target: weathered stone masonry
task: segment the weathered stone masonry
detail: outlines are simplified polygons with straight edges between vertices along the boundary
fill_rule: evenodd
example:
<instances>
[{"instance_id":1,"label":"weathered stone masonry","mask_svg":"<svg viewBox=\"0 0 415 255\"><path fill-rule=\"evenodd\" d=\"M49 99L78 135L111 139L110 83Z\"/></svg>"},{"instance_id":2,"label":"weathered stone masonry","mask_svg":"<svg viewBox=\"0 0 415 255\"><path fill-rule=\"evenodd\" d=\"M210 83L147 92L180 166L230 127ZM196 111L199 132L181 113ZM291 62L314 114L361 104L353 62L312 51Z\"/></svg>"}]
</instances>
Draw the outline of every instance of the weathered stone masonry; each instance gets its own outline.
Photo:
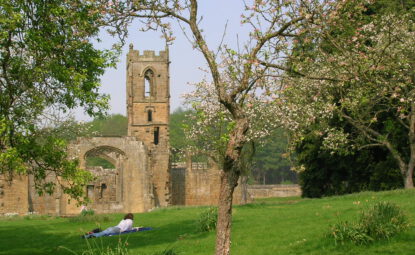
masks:
<instances>
[{"instance_id":1,"label":"weathered stone masonry","mask_svg":"<svg viewBox=\"0 0 415 255\"><path fill-rule=\"evenodd\" d=\"M98 167L87 169L97 176L95 180L88 184L85 191L91 202L88 207L99 213L122 212L144 212L157 207L163 207L171 205L217 205L219 194L219 171L217 166L194 162L180 163L171 166L170 158L169 131L170 100L169 75L169 54L167 49L157 54L153 51L146 51L142 54L131 45L127 58L127 77L126 85L127 93L128 137L105 137L79 138L71 143L68 149L71 157L79 158L81 168L86 168L86 158L91 157L100 157L114 165L115 169L105 169ZM31 211L43 214L68 215L78 214L81 208L58 188L53 195L38 196L34 188L32 177L22 176L15 179L10 183L0 179L0 214L11 212L22 214ZM235 204L243 203L247 201L246 184L240 181L234 196Z\"/></svg>"}]
</instances>

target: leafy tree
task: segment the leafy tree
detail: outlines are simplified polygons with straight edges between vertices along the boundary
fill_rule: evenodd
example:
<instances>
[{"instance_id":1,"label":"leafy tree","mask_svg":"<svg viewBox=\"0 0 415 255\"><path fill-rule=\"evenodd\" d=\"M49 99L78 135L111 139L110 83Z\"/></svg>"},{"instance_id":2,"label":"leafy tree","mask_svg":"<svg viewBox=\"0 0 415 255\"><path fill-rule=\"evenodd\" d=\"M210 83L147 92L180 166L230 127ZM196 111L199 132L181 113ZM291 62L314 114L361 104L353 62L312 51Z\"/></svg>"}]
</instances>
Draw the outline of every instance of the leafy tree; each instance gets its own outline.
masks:
<instances>
[{"instance_id":1,"label":"leafy tree","mask_svg":"<svg viewBox=\"0 0 415 255\"><path fill-rule=\"evenodd\" d=\"M114 64L114 52L94 49L91 41L97 38L101 26L108 25L117 28L118 24L108 20L108 10L104 1L88 1L44 0L34 1L14 0L0 2L0 172L11 178L16 174L30 174L35 177L36 187L41 191L52 192L54 183L45 181L45 177L51 173L62 178L63 191L78 198L82 193L82 185L90 178L88 174L78 169L76 160L67 159L66 150L66 140L55 133L45 133L45 127L57 127L60 125L50 126L47 120L51 117L51 112L64 112L79 106L92 116L99 114L107 108L107 97L98 93L99 79L106 68Z\"/></svg>"},{"instance_id":2,"label":"leafy tree","mask_svg":"<svg viewBox=\"0 0 415 255\"><path fill-rule=\"evenodd\" d=\"M172 158L173 162L177 162L183 160L183 154L188 146L189 142L185 137L184 129L189 125L189 120L188 115L192 113L192 111L183 109L180 107L173 111L170 115L170 124L169 128L170 132L170 145L172 153Z\"/></svg>"},{"instance_id":3,"label":"leafy tree","mask_svg":"<svg viewBox=\"0 0 415 255\"><path fill-rule=\"evenodd\" d=\"M99 117L88 123L89 129L90 134L96 136L127 136L128 128L128 121L127 117L120 114L114 114L112 115Z\"/></svg>"},{"instance_id":4,"label":"leafy tree","mask_svg":"<svg viewBox=\"0 0 415 255\"><path fill-rule=\"evenodd\" d=\"M297 144L295 151L296 159L305 169L299 173L299 180L302 190L302 196L307 197L318 197L334 195L338 195L366 190L373 190L377 191L403 187L403 183L396 163L390 155L387 150L379 147L366 148L346 154L334 154L324 148L323 144L324 138L314 129L310 129L310 132L305 135L303 140Z\"/></svg>"},{"instance_id":5,"label":"leafy tree","mask_svg":"<svg viewBox=\"0 0 415 255\"><path fill-rule=\"evenodd\" d=\"M350 140L359 141L359 148L372 143L357 135L359 132L345 121L333 116L323 122L316 122L306 128L296 142L295 153L300 164L306 170L299 172L304 196L318 196L358 191L364 189L378 190L399 187L403 185L401 180L396 179L398 166L391 156L386 154L384 149L371 147L359 149L354 146L348 146L349 155L345 155L337 153L329 152L323 142L326 137L326 130L344 130L348 135ZM351 38L361 25L370 23L376 15L387 15L392 12L401 13L407 13L410 8L415 6L413 1L374 1L366 4L359 18L361 22L348 23L347 27L327 27L332 38ZM320 48L329 54L337 52L329 40L323 38L317 43L309 43L311 37L305 32L298 40L294 49L294 57L301 58L304 62L307 57L313 59L317 56L315 52ZM406 148L404 130L399 123L394 123L393 113L378 115L379 123L388 123L390 135L399 147ZM296 75L304 75L304 73L295 73L296 67L292 66L290 73ZM333 102L339 101L340 97L333 93ZM387 111L382 104L378 107ZM376 128L383 129L380 124ZM338 186L337 191L331 189ZM349 7L346 3L343 8ZM315 135L320 133L320 138ZM343 184L347 185L345 189ZM375 155L383 155L378 157Z\"/></svg>"},{"instance_id":6,"label":"leafy tree","mask_svg":"<svg viewBox=\"0 0 415 255\"><path fill-rule=\"evenodd\" d=\"M307 32L307 39L301 43L310 45L313 50L312 54L300 53L290 59L292 66L287 69L291 75L286 81L286 90L282 112L290 117L292 129L296 131L296 139L301 142L308 127L316 122L320 123L320 133L324 139L323 144L325 148L335 151L346 151L352 148L364 148L370 146L377 146L386 148L397 163L406 188L413 188L413 173L415 162L415 124L414 49L414 20L413 9L407 10L403 7L399 13L388 8L378 13L374 11L377 7L370 1L345 1L332 4L330 14L319 15L315 17L317 21L304 27ZM356 134L350 133L340 127L331 127L328 123L334 115L347 122ZM406 1L400 1L400 5L404 5ZM405 137L402 143L401 134ZM387 4L385 0L380 4Z\"/></svg>"}]
</instances>

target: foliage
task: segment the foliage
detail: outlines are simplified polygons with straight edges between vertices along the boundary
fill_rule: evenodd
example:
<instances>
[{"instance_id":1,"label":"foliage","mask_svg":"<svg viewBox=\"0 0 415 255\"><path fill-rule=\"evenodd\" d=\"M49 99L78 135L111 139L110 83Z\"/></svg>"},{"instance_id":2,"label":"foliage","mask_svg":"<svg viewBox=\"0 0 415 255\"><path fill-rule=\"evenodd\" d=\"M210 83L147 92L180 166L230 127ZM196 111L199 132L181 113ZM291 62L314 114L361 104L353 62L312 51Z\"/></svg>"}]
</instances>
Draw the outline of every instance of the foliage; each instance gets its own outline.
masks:
<instances>
[{"instance_id":1,"label":"foliage","mask_svg":"<svg viewBox=\"0 0 415 255\"><path fill-rule=\"evenodd\" d=\"M286 132L281 129L276 129L270 133L271 135L261 139L255 149L255 153L253 157L253 164L252 175L257 183L266 184L272 184L288 182L292 183L296 183L296 173L291 170L291 162L288 160L287 155L288 141Z\"/></svg>"},{"instance_id":2,"label":"foliage","mask_svg":"<svg viewBox=\"0 0 415 255\"><path fill-rule=\"evenodd\" d=\"M404 5L403 1L397 11L390 8L377 12L375 1L358 0L354 1L332 2L328 7L327 12L322 15L315 14L316 23L304 25L305 37L300 43L305 51L298 51L290 59L290 71L285 83L285 90L281 100L281 114L288 117L287 126L294 130L294 141L301 141L309 126L319 122L319 132L324 139L324 147L334 153L347 153L351 150L367 146L378 146L386 148L397 163L406 188L413 187L413 167L410 163L415 156L413 143L415 135L415 129L412 124L415 117L413 97L414 89L412 78L413 68L413 49L414 27L413 4ZM335 115L353 127L353 134L337 126L331 127L329 123ZM404 141L396 137L394 130L403 131Z\"/></svg>"},{"instance_id":3,"label":"foliage","mask_svg":"<svg viewBox=\"0 0 415 255\"><path fill-rule=\"evenodd\" d=\"M96 118L92 121L86 124L89 126L89 131L92 135L97 136L127 136L128 122L128 118L120 114L112 114L114 115L103 116Z\"/></svg>"},{"instance_id":4,"label":"foliage","mask_svg":"<svg viewBox=\"0 0 415 255\"><path fill-rule=\"evenodd\" d=\"M311 197L319 197L323 195L340 194L362 190L380 190L397 188L403 185L400 168L393 156L386 148L376 148L372 140L365 138L359 129L350 124L348 120L335 113L330 117L323 120L318 118L311 124L304 125L297 138L294 152L298 161L300 173L300 177L304 196ZM349 23L348 29L339 29L335 27L328 27L331 36L342 39L352 37L358 27L371 22L383 15L388 15L392 12L408 13L407 8L415 6L408 1L376 1L366 4L365 8L358 16L362 23ZM402 151L409 151L407 130L396 119L396 114L390 110L385 101L373 107L379 111L376 117L377 121L370 124L372 128L383 134L387 134L388 139ZM302 51L300 56L316 57L312 54L317 51L318 45L304 44L306 36L299 41L296 51ZM324 36L320 44L323 50L329 53L335 51L330 38ZM339 92L335 90L330 90L334 104L341 105ZM329 140L336 137L340 139L336 145L330 144ZM348 11L349 6L345 4L343 12Z\"/></svg>"},{"instance_id":5,"label":"foliage","mask_svg":"<svg viewBox=\"0 0 415 255\"><path fill-rule=\"evenodd\" d=\"M100 29L105 26L111 27L117 30L120 24L109 18L108 13L115 9L106 5L105 1L68 1L64 0L50 1L27 1L17 0L5 1L1 0L0 5L0 152L0 174L4 174L11 179L17 174L33 174L38 191L52 193L55 184L48 176L60 176L58 180L64 192L74 197L82 196L82 185L90 179L87 173L77 168L77 162L66 155L66 140L54 134L50 136L43 128L56 128L55 120L60 114L76 107L82 107L89 115L96 116L107 110L108 96L98 94L99 78L106 68L114 65L119 49L107 50L96 50L91 41L96 40ZM120 39L126 35L119 30ZM123 7L119 5L120 12Z\"/></svg>"},{"instance_id":6,"label":"foliage","mask_svg":"<svg viewBox=\"0 0 415 255\"><path fill-rule=\"evenodd\" d=\"M102 158L98 157L87 157L86 160L86 166L89 167L99 166L105 169L115 169L115 166L110 162Z\"/></svg>"},{"instance_id":7,"label":"foliage","mask_svg":"<svg viewBox=\"0 0 415 255\"><path fill-rule=\"evenodd\" d=\"M330 237L334 237L335 243L337 244L338 242L343 243L346 241L350 241L356 244L368 244L373 241L373 239L365 233L364 229L360 228L360 226L358 225L352 224L346 221L344 222L340 222L333 225L331 229Z\"/></svg>"},{"instance_id":8,"label":"foliage","mask_svg":"<svg viewBox=\"0 0 415 255\"><path fill-rule=\"evenodd\" d=\"M317 197L343 194L368 190L382 190L393 189L403 187L403 183L398 166L387 150L381 148L375 147L363 149L346 154L334 154L324 148L323 141L324 137L315 133L319 131L311 130L295 148L296 162L305 168L299 174L299 178L303 197Z\"/></svg>"},{"instance_id":9,"label":"foliage","mask_svg":"<svg viewBox=\"0 0 415 255\"><path fill-rule=\"evenodd\" d=\"M179 254L175 249L171 248L167 248L163 250L158 252L152 253L152 255L177 255Z\"/></svg>"},{"instance_id":10,"label":"foliage","mask_svg":"<svg viewBox=\"0 0 415 255\"><path fill-rule=\"evenodd\" d=\"M92 214L88 214L86 215L80 215L72 217L69 218L69 221L73 223L80 223L105 222L109 222L110 220L111 219L107 216L98 214L96 215Z\"/></svg>"},{"instance_id":11,"label":"foliage","mask_svg":"<svg viewBox=\"0 0 415 255\"><path fill-rule=\"evenodd\" d=\"M175 162L184 161L184 154L188 145L191 142L186 139L184 132L185 127L190 125L190 121L188 115L193 113L189 110L185 110L179 107L170 114L169 131L170 137L169 135L172 155L172 161Z\"/></svg>"},{"instance_id":12,"label":"foliage","mask_svg":"<svg viewBox=\"0 0 415 255\"><path fill-rule=\"evenodd\" d=\"M42 220L53 219L53 217L48 215L33 214L29 214L22 217L26 220Z\"/></svg>"},{"instance_id":13,"label":"foliage","mask_svg":"<svg viewBox=\"0 0 415 255\"><path fill-rule=\"evenodd\" d=\"M80 216L91 216L95 214L95 211L92 209L83 209L81 212Z\"/></svg>"},{"instance_id":14,"label":"foliage","mask_svg":"<svg viewBox=\"0 0 415 255\"><path fill-rule=\"evenodd\" d=\"M79 223L98 222L109 222L110 220L109 216L97 214L98 215L96 215L94 210L90 209L83 209L80 214L80 215L72 217L69 218L69 222L75 223Z\"/></svg>"},{"instance_id":15,"label":"foliage","mask_svg":"<svg viewBox=\"0 0 415 255\"><path fill-rule=\"evenodd\" d=\"M127 240L123 241L121 239L118 239L117 245L114 249L110 246L104 246L103 242L98 243L98 241L94 239L90 240L91 239L86 239L87 247L80 255L126 255L130 254L127 248L128 244ZM79 254L75 252L70 249L60 245L59 249L65 250L75 255Z\"/></svg>"},{"instance_id":16,"label":"foliage","mask_svg":"<svg viewBox=\"0 0 415 255\"><path fill-rule=\"evenodd\" d=\"M199 231L204 232L208 232L216 229L217 221L218 211L216 207L210 207L203 211L199 216L199 218L197 222L197 227Z\"/></svg>"},{"instance_id":17,"label":"foliage","mask_svg":"<svg viewBox=\"0 0 415 255\"><path fill-rule=\"evenodd\" d=\"M378 202L370 209L362 212L360 219L358 223L340 222L331 227L331 230L329 236L334 238L336 245L338 242L343 243L346 241L350 241L356 244L367 244L376 240L389 239L396 234L406 230L408 227L408 221L407 217L397 205L387 202Z\"/></svg>"},{"instance_id":18,"label":"foliage","mask_svg":"<svg viewBox=\"0 0 415 255\"><path fill-rule=\"evenodd\" d=\"M363 228L366 229L368 235L376 239L390 239L390 237L398 233L407 229L409 225L407 217L398 206L392 203L386 202L380 202L376 204L375 203L374 207L367 211L362 213L360 222Z\"/></svg>"}]
</instances>

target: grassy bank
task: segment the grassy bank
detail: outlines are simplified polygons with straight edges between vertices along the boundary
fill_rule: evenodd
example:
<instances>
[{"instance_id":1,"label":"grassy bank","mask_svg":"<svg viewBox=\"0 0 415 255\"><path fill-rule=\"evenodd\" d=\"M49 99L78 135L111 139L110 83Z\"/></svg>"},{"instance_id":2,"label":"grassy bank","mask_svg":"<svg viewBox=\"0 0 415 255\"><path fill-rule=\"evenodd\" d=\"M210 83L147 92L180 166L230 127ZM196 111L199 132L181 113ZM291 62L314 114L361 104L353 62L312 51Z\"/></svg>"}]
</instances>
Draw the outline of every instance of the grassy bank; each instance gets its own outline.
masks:
<instances>
[{"instance_id":1,"label":"grassy bank","mask_svg":"<svg viewBox=\"0 0 415 255\"><path fill-rule=\"evenodd\" d=\"M349 195L319 199L279 198L258 200L251 204L240 206L235 206L234 211L232 238L232 253L236 255L269 254L400 254L415 254L415 226L415 190L399 190L387 192L367 192ZM111 214L105 222L77 222L71 221L67 218L43 217L24 218L20 217L0 219L0 254L72 254L58 247L64 246L80 254L86 247L86 241L80 238L81 234L98 226L105 228L118 223L122 215L118 214ZM120 236L124 242L127 238L128 248L131 254L149 254L172 247L181 254L195 255L200 254L213 254L215 233L201 233L197 231L196 223L198 216L205 208L201 207L186 208L176 207L135 215L135 225L144 226L152 226L154 230ZM409 230L389 240L381 241L365 246L358 246L351 244L335 245L333 241L325 237L330 225L341 220L356 221L361 210L370 206L379 201L390 201L401 207L408 216L411 226ZM92 240L100 245L115 247L120 237L106 237ZM100 216L96 220L103 221L104 217Z\"/></svg>"}]
</instances>

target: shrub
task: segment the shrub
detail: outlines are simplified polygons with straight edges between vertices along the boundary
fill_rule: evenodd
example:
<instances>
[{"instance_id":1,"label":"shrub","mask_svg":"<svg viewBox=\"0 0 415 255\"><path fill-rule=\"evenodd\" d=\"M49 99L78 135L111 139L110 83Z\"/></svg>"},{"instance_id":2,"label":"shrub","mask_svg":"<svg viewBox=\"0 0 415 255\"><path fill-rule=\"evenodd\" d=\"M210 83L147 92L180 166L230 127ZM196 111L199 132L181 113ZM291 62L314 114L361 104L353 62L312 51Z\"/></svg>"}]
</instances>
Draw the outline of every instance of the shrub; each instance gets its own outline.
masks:
<instances>
[{"instance_id":1,"label":"shrub","mask_svg":"<svg viewBox=\"0 0 415 255\"><path fill-rule=\"evenodd\" d=\"M360 219L358 223L340 222L332 226L329 235L334 238L336 245L338 242L343 243L347 240L359 245L363 244L367 244L376 240L384 239L388 239L400 232L406 230L409 226L407 218L399 207L394 204L387 202L379 202L367 211L362 212Z\"/></svg>"},{"instance_id":2,"label":"shrub","mask_svg":"<svg viewBox=\"0 0 415 255\"><path fill-rule=\"evenodd\" d=\"M176 255L180 254L173 249L173 248L169 248L165 249L165 250L153 253L152 255Z\"/></svg>"},{"instance_id":3,"label":"shrub","mask_svg":"<svg viewBox=\"0 0 415 255\"><path fill-rule=\"evenodd\" d=\"M80 254L70 249L60 245L59 249L62 249L67 251L75 255L128 255L129 253L127 247L128 245L127 240L123 242L119 239L116 247L114 248L109 247L111 246L104 246L102 242L99 243L95 240L91 240L93 241L86 240L87 246L87 248Z\"/></svg>"},{"instance_id":4,"label":"shrub","mask_svg":"<svg viewBox=\"0 0 415 255\"><path fill-rule=\"evenodd\" d=\"M81 223L98 222L109 222L110 220L110 218L108 216L104 215L86 215L84 216L81 215L77 216L69 218L69 222L76 223Z\"/></svg>"},{"instance_id":5,"label":"shrub","mask_svg":"<svg viewBox=\"0 0 415 255\"><path fill-rule=\"evenodd\" d=\"M209 207L209 208L202 212L199 216L197 223L198 230L202 232L207 232L216 229L217 219L218 214L217 209L216 207Z\"/></svg>"},{"instance_id":6,"label":"shrub","mask_svg":"<svg viewBox=\"0 0 415 255\"><path fill-rule=\"evenodd\" d=\"M340 243L344 243L346 241L350 241L356 244L367 244L373 241L373 239L362 230L358 224L356 224L350 223L346 221L344 222L340 222L335 224L331 227L331 231L330 234L334 239L336 246L340 241Z\"/></svg>"},{"instance_id":7,"label":"shrub","mask_svg":"<svg viewBox=\"0 0 415 255\"><path fill-rule=\"evenodd\" d=\"M85 209L81 211L80 215L83 216L91 216L95 214L94 210L90 209Z\"/></svg>"},{"instance_id":8,"label":"shrub","mask_svg":"<svg viewBox=\"0 0 415 255\"><path fill-rule=\"evenodd\" d=\"M26 220L46 220L53 219L55 218L49 215L45 215L33 214L28 214L30 215L25 215L23 218Z\"/></svg>"},{"instance_id":9,"label":"shrub","mask_svg":"<svg viewBox=\"0 0 415 255\"><path fill-rule=\"evenodd\" d=\"M387 202L379 202L372 208L366 212L363 212L360 221L361 226L366 232L370 236L375 239L388 239L392 236L396 234L405 230L408 226L408 222L407 218L399 207L394 204Z\"/></svg>"}]
</instances>

